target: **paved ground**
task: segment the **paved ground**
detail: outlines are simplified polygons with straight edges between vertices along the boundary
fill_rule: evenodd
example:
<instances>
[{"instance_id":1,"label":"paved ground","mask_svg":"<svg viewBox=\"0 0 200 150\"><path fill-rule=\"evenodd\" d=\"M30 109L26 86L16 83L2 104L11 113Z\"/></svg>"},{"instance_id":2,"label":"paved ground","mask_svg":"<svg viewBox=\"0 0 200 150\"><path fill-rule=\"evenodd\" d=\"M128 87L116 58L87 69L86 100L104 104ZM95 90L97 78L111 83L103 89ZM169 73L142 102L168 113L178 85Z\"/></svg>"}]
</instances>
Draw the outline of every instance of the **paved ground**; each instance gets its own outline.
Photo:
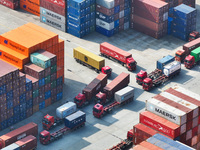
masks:
<instances>
[{"instance_id":1,"label":"paved ground","mask_svg":"<svg viewBox=\"0 0 200 150\"><path fill-rule=\"evenodd\" d=\"M38 124L39 128L39 132L42 131L41 118L48 113L54 116L56 108L67 101L73 101L73 98L89 83L97 76L97 73L75 62L72 56L72 49L78 46L81 46L94 53L99 55L99 43L106 41L112 44L132 53L134 58L138 63L138 67L136 71L132 73L129 72L123 67L121 65L106 59L106 64L113 68L113 74L111 79L113 79L122 72L130 73L131 77L131 80L129 85L135 88L135 101L121 108L116 109L113 113L108 115L101 119L93 118L92 111L93 104L81 109L86 112L87 118L86 126L74 132L64 136L63 138L47 146L43 146L38 142L38 150L77 150L81 149L86 150L104 150L119 142L120 140L125 138L127 131L139 122L139 113L145 109L145 100L173 85L178 84L196 93L200 94L199 90L200 88L200 80L199 76L200 67L197 66L191 70L186 70L183 65L182 70L180 75L164 85L149 92L145 92L135 81L135 76L141 69L146 70L149 72L155 69L157 60L169 54L174 55L175 51L181 48L181 47L185 42L171 36L167 36L159 40L150 37L136 31L130 30L132 29L120 33L110 38L104 36L97 33L93 33L82 39L77 38L73 36L55 29L40 22L38 17L20 10L18 11L14 11L0 5L0 34L7 32L28 22L32 22L54 32L59 34L61 38L65 40L65 75L64 96L63 100L56 103L36 113L31 117L15 125L16 128L32 121ZM197 1L198 14L197 18L200 18L200 5L200 1ZM200 19L197 21L197 29L200 33ZM9 131L6 129L0 132L0 136Z\"/></svg>"}]
</instances>

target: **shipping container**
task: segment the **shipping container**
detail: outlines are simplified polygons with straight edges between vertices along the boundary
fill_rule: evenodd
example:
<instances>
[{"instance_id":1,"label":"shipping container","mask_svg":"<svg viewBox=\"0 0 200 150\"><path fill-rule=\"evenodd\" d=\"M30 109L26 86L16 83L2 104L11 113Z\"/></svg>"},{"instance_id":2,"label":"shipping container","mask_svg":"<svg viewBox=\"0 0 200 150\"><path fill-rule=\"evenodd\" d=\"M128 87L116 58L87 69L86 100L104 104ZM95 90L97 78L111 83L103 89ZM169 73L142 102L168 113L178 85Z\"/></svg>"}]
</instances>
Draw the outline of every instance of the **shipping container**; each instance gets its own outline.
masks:
<instances>
[{"instance_id":1,"label":"shipping container","mask_svg":"<svg viewBox=\"0 0 200 150\"><path fill-rule=\"evenodd\" d=\"M140 145L148 149L149 150L163 150L163 149L148 142L144 141L139 144Z\"/></svg>"},{"instance_id":2,"label":"shipping container","mask_svg":"<svg viewBox=\"0 0 200 150\"><path fill-rule=\"evenodd\" d=\"M114 100L118 102L121 103L129 99L133 99L134 97L134 88L130 87L126 87L122 89L116 92L115 93L114 98L116 99Z\"/></svg>"},{"instance_id":3,"label":"shipping container","mask_svg":"<svg viewBox=\"0 0 200 150\"><path fill-rule=\"evenodd\" d=\"M96 2L97 4L109 9L114 7L114 0L96 0Z\"/></svg>"},{"instance_id":4,"label":"shipping container","mask_svg":"<svg viewBox=\"0 0 200 150\"><path fill-rule=\"evenodd\" d=\"M43 50L41 50L37 51L37 52L49 58L51 62L51 66L52 66L56 65L57 61L57 56L47 51ZM63 55L63 57L64 57L64 56ZM46 76L47 76L47 75L46 74Z\"/></svg>"},{"instance_id":5,"label":"shipping container","mask_svg":"<svg viewBox=\"0 0 200 150\"><path fill-rule=\"evenodd\" d=\"M18 146L16 143L13 143L1 149L2 150L20 150L19 144Z\"/></svg>"},{"instance_id":6,"label":"shipping container","mask_svg":"<svg viewBox=\"0 0 200 150\"><path fill-rule=\"evenodd\" d=\"M199 62L200 58L200 47L197 48L191 51L190 55L193 56L194 56L195 60L195 62Z\"/></svg>"},{"instance_id":7,"label":"shipping container","mask_svg":"<svg viewBox=\"0 0 200 150\"><path fill-rule=\"evenodd\" d=\"M200 45L200 38L198 38L196 39L191 41L183 45L183 50L187 51L186 52L186 56L190 54L191 51L199 47Z\"/></svg>"},{"instance_id":8,"label":"shipping container","mask_svg":"<svg viewBox=\"0 0 200 150\"><path fill-rule=\"evenodd\" d=\"M51 62L49 58L39 53L35 52L36 53L32 53L30 56L30 59L32 63L44 69L45 69L51 66Z\"/></svg>"},{"instance_id":9,"label":"shipping container","mask_svg":"<svg viewBox=\"0 0 200 150\"><path fill-rule=\"evenodd\" d=\"M25 65L24 66L24 72L29 75L30 75L35 78L38 79L43 79L44 77L44 69L34 64L30 63Z\"/></svg>"},{"instance_id":10,"label":"shipping container","mask_svg":"<svg viewBox=\"0 0 200 150\"><path fill-rule=\"evenodd\" d=\"M37 147L37 138L35 136L31 135L30 135L26 137L20 140L19 140L16 142L14 143L18 145L20 150L30 150L38 148Z\"/></svg>"},{"instance_id":11,"label":"shipping container","mask_svg":"<svg viewBox=\"0 0 200 150\"><path fill-rule=\"evenodd\" d=\"M7 7L15 10L15 9L19 9L20 5L20 2L19 1L13 2L12 2L9 0L0 0L0 4L1 4Z\"/></svg>"},{"instance_id":12,"label":"shipping container","mask_svg":"<svg viewBox=\"0 0 200 150\"><path fill-rule=\"evenodd\" d=\"M104 14L108 16L114 15L114 8L108 9L107 8L97 4L96 7L96 11Z\"/></svg>"},{"instance_id":13,"label":"shipping container","mask_svg":"<svg viewBox=\"0 0 200 150\"><path fill-rule=\"evenodd\" d=\"M168 55L164 57L157 61L157 69L162 70L163 70L164 66L175 60L175 57L170 55Z\"/></svg>"},{"instance_id":14,"label":"shipping container","mask_svg":"<svg viewBox=\"0 0 200 150\"><path fill-rule=\"evenodd\" d=\"M168 77L170 77L180 72L181 70L181 62L177 61L174 61L164 66L163 70L163 74L167 76Z\"/></svg>"},{"instance_id":15,"label":"shipping container","mask_svg":"<svg viewBox=\"0 0 200 150\"><path fill-rule=\"evenodd\" d=\"M133 150L148 150L150 149L143 147L145 146L139 145L137 145L133 147Z\"/></svg>"},{"instance_id":16,"label":"shipping container","mask_svg":"<svg viewBox=\"0 0 200 150\"><path fill-rule=\"evenodd\" d=\"M76 113L76 104L72 102L69 102L61 106L56 109L56 116L61 119L62 119L74 113L75 111Z\"/></svg>"}]
</instances>

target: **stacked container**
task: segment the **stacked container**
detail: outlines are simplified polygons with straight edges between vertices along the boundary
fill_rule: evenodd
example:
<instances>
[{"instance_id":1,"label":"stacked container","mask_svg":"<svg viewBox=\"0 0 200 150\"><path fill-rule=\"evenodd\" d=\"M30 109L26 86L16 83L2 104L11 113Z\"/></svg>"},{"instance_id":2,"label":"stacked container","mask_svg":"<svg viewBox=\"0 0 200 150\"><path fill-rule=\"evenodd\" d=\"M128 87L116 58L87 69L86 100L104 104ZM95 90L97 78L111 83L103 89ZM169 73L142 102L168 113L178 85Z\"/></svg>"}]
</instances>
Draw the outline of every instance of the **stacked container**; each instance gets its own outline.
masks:
<instances>
[{"instance_id":1,"label":"stacked container","mask_svg":"<svg viewBox=\"0 0 200 150\"><path fill-rule=\"evenodd\" d=\"M20 8L31 13L35 15L40 16L40 0L20 0Z\"/></svg>"},{"instance_id":2,"label":"stacked container","mask_svg":"<svg viewBox=\"0 0 200 150\"><path fill-rule=\"evenodd\" d=\"M168 18L168 8L169 8L167 3L159 0L132 0L131 7L131 28L132 28L138 31L158 39L166 35L167 34Z\"/></svg>"},{"instance_id":3,"label":"stacked container","mask_svg":"<svg viewBox=\"0 0 200 150\"><path fill-rule=\"evenodd\" d=\"M68 0L67 3L68 3L67 10L67 32L73 35L81 38L82 37L94 31L95 31L95 0Z\"/></svg>"},{"instance_id":4,"label":"stacked container","mask_svg":"<svg viewBox=\"0 0 200 150\"><path fill-rule=\"evenodd\" d=\"M66 0L56 0L58 1L50 0L41 0L40 3L40 21L44 23L62 31L66 32L66 18L67 16L66 12L67 4Z\"/></svg>"},{"instance_id":5,"label":"stacked container","mask_svg":"<svg viewBox=\"0 0 200 150\"><path fill-rule=\"evenodd\" d=\"M5 6L14 10L19 8L20 4L20 1L18 0L0 0L0 4Z\"/></svg>"},{"instance_id":6,"label":"stacked container","mask_svg":"<svg viewBox=\"0 0 200 150\"><path fill-rule=\"evenodd\" d=\"M188 41L189 35L191 32L196 30L196 22L197 10L184 4L182 4L174 8L173 15L172 31L172 35L176 37L185 41Z\"/></svg>"},{"instance_id":7,"label":"stacked container","mask_svg":"<svg viewBox=\"0 0 200 150\"><path fill-rule=\"evenodd\" d=\"M96 31L106 36L110 37L119 32L125 30L129 28L130 22L130 1L128 0L96 0Z\"/></svg>"}]
</instances>

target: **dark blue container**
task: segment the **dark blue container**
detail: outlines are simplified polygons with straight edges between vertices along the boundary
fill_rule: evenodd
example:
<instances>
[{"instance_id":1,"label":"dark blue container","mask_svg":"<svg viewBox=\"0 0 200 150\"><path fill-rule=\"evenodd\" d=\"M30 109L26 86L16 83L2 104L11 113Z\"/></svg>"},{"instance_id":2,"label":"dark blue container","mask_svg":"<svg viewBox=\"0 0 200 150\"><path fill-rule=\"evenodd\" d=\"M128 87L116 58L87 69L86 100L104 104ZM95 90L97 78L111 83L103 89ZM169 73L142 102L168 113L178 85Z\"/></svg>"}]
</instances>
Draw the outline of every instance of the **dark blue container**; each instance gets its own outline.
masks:
<instances>
[{"instance_id":1,"label":"dark blue container","mask_svg":"<svg viewBox=\"0 0 200 150\"><path fill-rule=\"evenodd\" d=\"M125 9L130 8L130 1L129 0L125 0L124 5L124 7Z\"/></svg>"},{"instance_id":2,"label":"dark blue container","mask_svg":"<svg viewBox=\"0 0 200 150\"><path fill-rule=\"evenodd\" d=\"M85 6L88 7L91 5L90 0L85 0Z\"/></svg>"},{"instance_id":3,"label":"dark blue container","mask_svg":"<svg viewBox=\"0 0 200 150\"><path fill-rule=\"evenodd\" d=\"M124 16L124 23L127 22L131 21L130 20L130 17L128 16Z\"/></svg>"},{"instance_id":4,"label":"dark blue container","mask_svg":"<svg viewBox=\"0 0 200 150\"><path fill-rule=\"evenodd\" d=\"M51 90L50 90L46 92L45 93L45 100L51 97Z\"/></svg>"},{"instance_id":5,"label":"dark blue container","mask_svg":"<svg viewBox=\"0 0 200 150\"><path fill-rule=\"evenodd\" d=\"M88 22L85 22L85 29L90 27L90 21L86 21Z\"/></svg>"},{"instance_id":6,"label":"dark blue container","mask_svg":"<svg viewBox=\"0 0 200 150\"><path fill-rule=\"evenodd\" d=\"M76 23L72 21L68 20L67 22L67 26L70 27L74 28L76 30L80 31L85 30L86 26L85 28L85 23L79 24Z\"/></svg>"},{"instance_id":7,"label":"dark blue container","mask_svg":"<svg viewBox=\"0 0 200 150\"><path fill-rule=\"evenodd\" d=\"M6 100L8 101L13 100L13 90L12 90L7 93L6 94Z\"/></svg>"},{"instance_id":8,"label":"dark blue container","mask_svg":"<svg viewBox=\"0 0 200 150\"><path fill-rule=\"evenodd\" d=\"M57 94L57 100L56 98L57 101L62 99L63 95L63 92L61 92Z\"/></svg>"},{"instance_id":9,"label":"dark blue container","mask_svg":"<svg viewBox=\"0 0 200 150\"><path fill-rule=\"evenodd\" d=\"M90 28L86 28L85 33L86 31L86 35L88 35L90 32Z\"/></svg>"},{"instance_id":10,"label":"dark blue container","mask_svg":"<svg viewBox=\"0 0 200 150\"><path fill-rule=\"evenodd\" d=\"M195 9L184 4L182 4L174 8L173 14L174 18L181 18L186 20L192 18L192 17L196 17L196 13L197 13L196 9Z\"/></svg>"},{"instance_id":11,"label":"dark blue container","mask_svg":"<svg viewBox=\"0 0 200 150\"><path fill-rule=\"evenodd\" d=\"M90 7L86 7L85 9L85 13L88 14L91 12Z\"/></svg>"},{"instance_id":12,"label":"dark blue container","mask_svg":"<svg viewBox=\"0 0 200 150\"><path fill-rule=\"evenodd\" d=\"M64 122L65 122L65 126L71 129L80 125L86 122L86 114L85 113L81 111L78 111L69 116L65 117Z\"/></svg>"},{"instance_id":13,"label":"dark blue container","mask_svg":"<svg viewBox=\"0 0 200 150\"><path fill-rule=\"evenodd\" d=\"M63 83L62 79L63 81L62 76L58 78L57 81L57 86L64 84Z\"/></svg>"},{"instance_id":14,"label":"dark blue container","mask_svg":"<svg viewBox=\"0 0 200 150\"><path fill-rule=\"evenodd\" d=\"M95 0L90 0L90 5L91 5L95 4Z\"/></svg>"},{"instance_id":15,"label":"dark blue container","mask_svg":"<svg viewBox=\"0 0 200 150\"><path fill-rule=\"evenodd\" d=\"M96 20L95 19L91 19L90 22L90 27L93 26L95 26Z\"/></svg>"},{"instance_id":16,"label":"dark blue container","mask_svg":"<svg viewBox=\"0 0 200 150\"><path fill-rule=\"evenodd\" d=\"M39 87L41 87L45 85L45 78L41 78L43 79L40 79L38 83L39 83Z\"/></svg>"},{"instance_id":17,"label":"dark blue container","mask_svg":"<svg viewBox=\"0 0 200 150\"><path fill-rule=\"evenodd\" d=\"M106 30L106 29L101 27L97 25L96 26L96 32L98 32L108 37L110 37L114 35L114 29L110 30Z\"/></svg>"},{"instance_id":18,"label":"dark blue container","mask_svg":"<svg viewBox=\"0 0 200 150\"><path fill-rule=\"evenodd\" d=\"M172 34L173 36L185 41L188 41L189 37L189 35L184 33L179 32L174 30L172 30Z\"/></svg>"},{"instance_id":19,"label":"dark blue container","mask_svg":"<svg viewBox=\"0 0 200 150\"><path fill-rule=\"evenodd\" d=\"M124 16L129 16L130 14L130 8L126 8L124 11Z\"/></svg>"},{"instance_id":20,"label":"dark blue container","mask_svg":"<svg viewBox=\"0 0 200 150\"><path fill-rule=\"evenodd\" d=\"M173 13L174 7L172 7L170 8L169 9L168 15L170 16L173 16Z\"/></svg>"},{"instance_id":21,"label":"dark blue container","mask_svg":"<svg viewBox=\"0 0 200 150\"><path fill-rule=\"evenodd\" d=\"M23 103L19 105L20 110L20 114L24 112L26 112L26 103Z\"/></svg>"},{"instance_id":22,"label":"dark blue container","mask_svg":"<svg viewBox=\"0 0 200 150\"><path fill-rule=\"evenodd\" d=\"M27 102L26 101L26 93L25 93L21 95L20 96L20 104Z\"/></svg>"},{"instance_id":23,"label":"dark blue container","mask_svg":"<svg viewBox=\"0 0 200 150\"><path fill-rule=\"evenodd\" d=\"M90 14L90 18L96 20L95 13L96 12L91 12Z\"/></svg>"},{"instance_id":24,"label":"dark blue container","mask_svg":"<svg viewBox=\"0 0 200 150\"><path fill-rule=\"evenodd\" d=\"M21 114L20 112L19 120L21 121L25 119L26 119L26 112L22 112Z\"/></svg>"},{"instance_id":25,"label":"dark blue container","mask_svg":"<svg viewBox=\"0 0 200 150\"><path fill-rule=\"evenodd\" d=\"M7 120L5 120L1 122L1 130L3 130L7 128L8 127L7 124Z\"/></svg>"},{"instance_id":26,"label":"dark blue container","mask_svg":"<svg viewBox=\"0 0 200 150\"><path fill-rule=\"evenodd\" d=\"M173 23L182 25L183 26L189 26L195 24L196 24L196 18L192 18L188 20L184 20L179 18L175 18L173 21Z\"/></svg>"},{"instance_id":27,"label":"dark blue container","mask_svg":"<svg viewBox=\"0 0 200 150\"><path fill-rule=\"evenodd\" d=\"M14 120L12 116L11 118L7 119L7 125L8 127L13 125L14 124Z\"/></svg>"},{"instance_id":28,"label":"dark blue container","mask_svg":"<svg viewBox=\"0 0 200 150\"><path fill-rule=\"evenodd\" d=\"M10 100L6 102L7 104L7 109L11 109L13 106L13 100Z\"/></svg>"},{"instance_id":29,"label":"dark blue container","mask_svg":"<svg viewBox=\"0 0 200 150\"><path fill-rule=\"evenodd\" d=\"M172 29L172 24L173 18L169 17L168 18L168 33L170 36Z\"/></svg>"},{"instance_id":30,"label":"dark blue container","mask_svg":"<svg viewBox=\"0 0 200 150\"><path fill-rule=\"evenodd\" d=\"M91 13L88 14L83 17L85 17L85 21L84 22L91 20Z\"/></svg>"},{"instance_id":31,"label":"dark blue container","mask_svg":"<svg viewBox=\"0 0 200 150\"><path fill-rule=\"evenodd\" d=\"M186 27L178 25L173 23L172 26L172 30L174 30L178 32L180 32L185 34L189 34L192 30L191 31L192 27L190 26Z\"/></svg>"},{"instance_id":32,"label":"dark blue container","mask_svg":"<svg viewBox=\"0 0 200 150\"><path fill-rule=\"evenodd\" d=\"M67 6L67 12L70 14L74 14L76 16L80 16L81 17L86 15L85 9L80 9L82 10L78 9L73 8L75 7Z\"/></svg>"},{"instance_id":33,"label":"dark blue container","mask_svg":"<svg viewBox=\"0 0 200 150\"><path fill-rule=\"evenodd\" d=\"M30 100L27 100L26 103L26 109L32 108L33 107L33 103L31 98Z\"/></svg>"},{"instance_id":34,"label":"dark blue container","mask_svg":"<svg viewBox=\"0 0 200 150\"><path fill-rule=\"evenodd\" d=\"M114 34L118 33L119 31L119 27L120 26L114 28Z\"/></svg>"},{"instance_id":35,"label":"dark blue container","mask_svg":"<svg viewBox=\"0 0 200 150\"><path fill-rule=\"evenodd\" d=\"M120 11L120 5L118 5L114 7L114 14L121 12Z\"/></svg>"},{"instance_id":36,"label":"dark blue container","mask_svg":"<svg viewBox=\"0 0 200 150\"><path fill-rule=\"evenodd\" d=\"M39 110L43 110L41 109L45 108L45 101L44 101L40 103L39 104Z\"/></svg>"},{"instance_id":37,"label":"dark blue container","mask_svg":"<svg viewBox=\"0 0 200 150\"><path fill-rule=\"evenodd\" d=\"M20 120L20 116L19 118L20 114L17 115L17 114L13 116L13 124L15 124L19 122Z\"/></svg>"},{"instance_id":38,"label":"dark blue container","mask_svg":"<svg viewBox=\"0 0 200 150\"><path fill-rule=\"evenodd\" d=\"M67 13L69 14L67 14L68 20L69 21L71 21L76 23L77 24L81 24L85 22L86 21L86 17L88 17L88 21L90 19L89 16L90 15L88 15L81 17L76 16L72 14Z\"/></svg>"},{"instance_id":39,"label":"dark blue container","mask_svg":"<svg viewBox=\"0 0 200 150\"><path fill-rule=\"evenodd\" d=\"M114 21L114 15L108 16L102 13L98 12L96 12L96 18L100 19L108 23L110 23Z\"/></svg>"},{"instance_id":40,"label":"dark blue container","mask_svg":"<svg viewBox=\"0 0 200 150\"><path fill-rule=\"evenodd\" d=\"M67 32L77 37L82 38L84 35L85 37L85 30L81 31L76 30L75 28L71 27L68 26L67 28Z\"/></svg>"},{"instance_id":41,"label":"dark blue container","mask_svg":"<svg viewBox=\"0 0 200 150\"><path fill-rule=\"evenodd\" d=\"M71 6L77 9L84 9L86 6L86 1L84 0L67 0L67 5L70 6Z\"/></svg>"},{"instance_id":42,"label":"dark blue container","mask_svg":"<svg viewBox=\"0 0 200 150\"><path fill-rule=\"evenodd\" d=\"M18 104L17 107L16 105L13 109L13 112L14 116L15 116L20 113L20 108Z\"/></svg>"},{"instance_id":43,"label":"dark blue container","mask_svg":"<svg viewBox=\"0 0 200 150\"><path fill-rule=\"evenodd\" d=\"M0 95L7 93L6 92L6 85L2 85L1 87L0 85Z\"/></svg>"},{"instance_id":44,"label":"dark blue container","mask_svg":"<svg viewBox=\"0 0 200 150\"><path fill-rule=\"evenodd\" d=\"M119 25L119 19L115 21L114 22L114 28L118 27Z\"/></svg>"},{"instance_id":45,"label":"dark blue container","mask_svg":"<svg viewBox=\"0 0 200 150\"><path fill-rule=\"evenodd\" d=\"M26 78L26 91L28 91L32 90L32 81L30 79Z\"/></svg>"}]
</instances>

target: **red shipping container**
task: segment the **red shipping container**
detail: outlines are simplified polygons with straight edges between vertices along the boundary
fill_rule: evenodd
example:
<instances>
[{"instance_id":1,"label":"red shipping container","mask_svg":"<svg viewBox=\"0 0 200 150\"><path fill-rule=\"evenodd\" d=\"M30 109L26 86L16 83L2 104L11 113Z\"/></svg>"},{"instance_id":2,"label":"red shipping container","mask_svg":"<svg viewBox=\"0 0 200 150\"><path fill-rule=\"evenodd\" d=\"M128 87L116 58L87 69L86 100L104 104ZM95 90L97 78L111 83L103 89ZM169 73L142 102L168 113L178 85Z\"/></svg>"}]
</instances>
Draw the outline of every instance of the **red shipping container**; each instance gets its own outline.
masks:
<instances>
[{"instance_id":1,"label":"red shipping container","mask_svg":"<svg viewBox=\"0 0 200 150\"><path fill-rule=\"evenodd\" d=\"M14 10L19 8L20 4L20 2L19 1L13 2L12 2L8 0L0 0L0 4L1 4L12 9L14 9Z\"/></svg>"},{"instance_id":2,"label":"red shipping container","mask_svg":"<svg viewBox=\"0 0 200 150\"><path fill-rule=\"evenodd\" d=\"M15 142L20 148L20 150L30 150L38 148L37 147L37 138L31 135L30 135L26 137L16 142Z\"/></svg>"},{"instance_id":3,"label":"red shipping container","mask_svg":"<svg viewBox=\"0 0 200 150\"><path fill-rule=\"evenodd\" d=\"M192 139L188 139L190 140L188 140L183 144L189 145L187 146L191 146Z\"/></svg>"},{"instance_id":4,"label":"red shipping container","mask_svg":"<svg viewBox=\"0 0 200 150\"><path fill-rule=\"evenodd\" d=\"M149 150L149 149L144 147L140 145L137 145L133 147L133 150Z\"/></svg>"},{"instance_id":5,"label":"red shipping container","mask_svg":"<svg viewBox=\"0 0 200 150\"><path fill-rule=\"evenodd\" d=\"M198 136L198 126L197 126L193 128L192 131L192 137L196 136L197 134Z\"/></svg>"},{"instance_id":6,"label":"red shipping container","mask_svg":"<svg viewBox=\"0 0 200 150\"><path fill-rule=\"evenodd\" d=\"M143 111L145 112L140 113L140 123L142 123L160 132L165 134L170 137L174 139L175 138L179 136L180 136L180 126L176 124L169 121L168 120L161 117L148 111Z\"/></svg>"},{"instance_id":7,"label":"red shipping container","mask_svg":"<svg viewBox=\"0 0 200 150\"><path fill-rule=\"evenodd\" d=\"M46 0L49 2L53 4L54 5L56 5L65 9L66 9L67 3L67 1L63 0ZM40 0L42 1L44 0Z\"/></svg>"},{"instance_id":8,"label":"red shipping container","mask_svg":"<svg viewBox=\"0 0 200 150\"><path fill-rule=\"evenodd\" d=\"M163 150L163 149L157 146L150 143L146 141L144 141L139 144L140 145L144 147L149 149L150 150Z\"/></svg>"},{"instance_id":9,"label":"red shipping container","mask_svg":"<svg viewBox=\"0 0 200 150\"><path fill-rule=\"evenodd\" d=\"M144 141L144 139L141 139L138 137L133 136L133 144L136 145Z\"/></svg>"},{"instance_id":10,"label":"red shipping container","mask_svg":"<svg viewBox=\"0 0 200 150\"><path fill-rule=\"evenodd\" d=\"M186 132L186 142L190 139L192 138L192 129Z\"/></svg>"},{"instance_id":11,"label":"red shipping container","mask_svg":"<svg viewBox=\"0 0 200 150\"><path fill-rule=\"evenodd\" d=\"M100 12L108 16L110 16L114 14L114 8L109 9L104 7L100 5L96 5L96 11Z\"/></svg>"}]
</instances>

